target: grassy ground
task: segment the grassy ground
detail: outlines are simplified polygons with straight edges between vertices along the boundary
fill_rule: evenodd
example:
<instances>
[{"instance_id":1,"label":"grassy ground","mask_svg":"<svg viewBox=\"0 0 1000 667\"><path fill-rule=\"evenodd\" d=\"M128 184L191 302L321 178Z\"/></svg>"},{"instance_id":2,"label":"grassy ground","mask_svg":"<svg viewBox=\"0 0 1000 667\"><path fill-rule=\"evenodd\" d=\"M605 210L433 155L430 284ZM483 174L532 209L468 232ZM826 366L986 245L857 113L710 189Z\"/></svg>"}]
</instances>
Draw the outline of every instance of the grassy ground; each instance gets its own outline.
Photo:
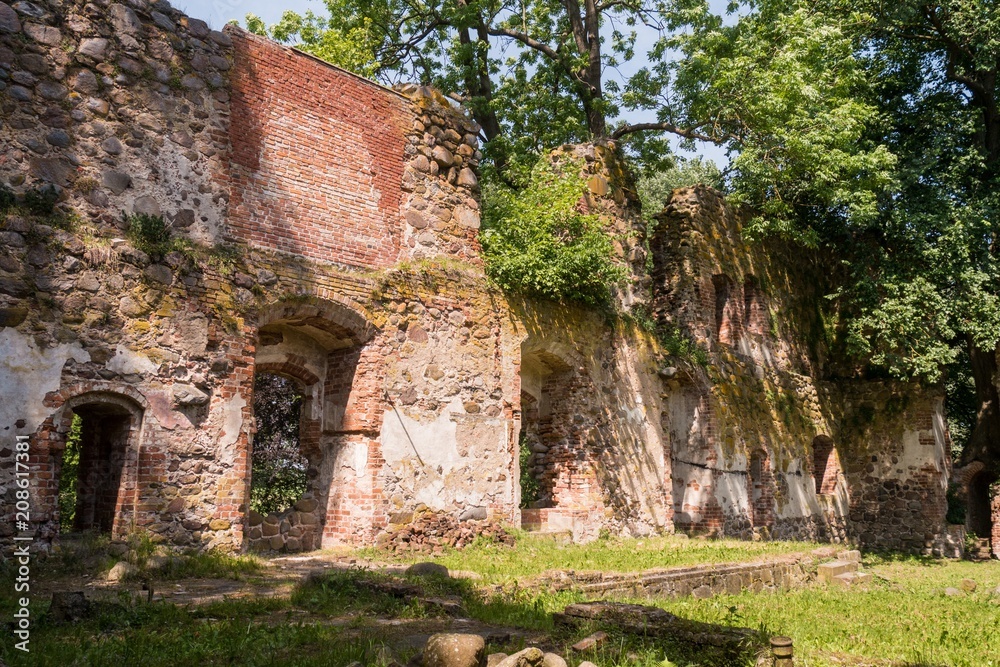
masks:
<instances>
[{"instance_id":1,"label":"grassy ground","mask_svg":"<svg viewBox=\"0 0 1000 667\"><path fill-rule=\"evenodd\" d=\"M797 665L824 667L847 664L906 664L915 666L996 667L1000 664L1000 597L991 594L1000 584L1000 562L978 563L930 560L913 557L867 557L864 568L876 575L875 582L862 590L841 590L820 586L773 595L747 593L704 600L686 599L659 603L675 614L709 622L767 628L770 634L782 634L794 638ZM974 593L949 597L944 594L945 587L959 588L962 578L974 579L978 586ZM868 662L851 658L866 657Z\"/></svg>"},{"instance_id":2,"label":"grassy ground","mask_svg":"<svg viewBox=\"0 0 1000 667\"><path fill-rule=\"evenodd\" d=\"M429 634L440 631L499 631L489 650L511 652L532 644L570 656L569 646L596 628L568 630L554 626L550 614L581 598L572 592L553 593L524 586L524 576L554 568L622 570L753 559L811 548L803 543L753 543L659 538L644 540L603 540L590 545L561 547L523 535L514 550L479 544L463 553L448 553L438 560L453 569L478 570L486 581L396 577L359 570L331 573L302 582L288 598L249 598L190 608L163 602L147 603L127 594L101 604L89 619L72 625L54 625L45 619L46 600L40 595L34 600L30 655L15 652L10 635L0 643L0 658L9 665L148 665L345 666L356 660L377 667L386 664L385 644L403 664ZM990 594L1000 585L1000 563L972 563L901 557L866 557L865 566L877 579L865 588L848 591L817 585L797 591L656 602L679 616L720 624L758 628L768 635L786 634L794 638L798 667L888 666L929 667L1000 667L1000 598ZM753 664L754 655L708 652L680 643L613 633L596 651L571 657L571 666L586 658L603 667L724 667ZM183 577L263 579L272 576L259 560L211 554L180 561L161 571L164 587ZM83 573L85 560L94 571L107 570L108 558L79 552L51 559L44 567ZM0 583L0 613L11 619L13 586L9 570ZM471 625L457 625L440 606L440 599L460 601ZM977 591L949 598L943 591L967 578L977 582ZM399 586L412 592L401 596Z\"/></svg>"},{"instance_id":3,"label":"grassy ground","mask_svg":"<svg viewBox=\"0 0 1000 667\"><path fill-rule=\"evenodd\" d=\"M823 545L804 542L751 542L736 540L688 539L684 536L666 536L641 539L602 539L583 545L559 545L551 540L531 533L518 532L516 546L512 548L487 542L477 542L461 551L450 550L433 559L453 570L470 570L479 573L488 581L511 581L554 569L615 571L626 572L657 568L689 566L710 563L745 562L793 553L806 552ZM370 549L358 553L378 560L412 562L427 560L427 556L413 555L395 556L383 551Z\"/></svg>"}]
</instances>

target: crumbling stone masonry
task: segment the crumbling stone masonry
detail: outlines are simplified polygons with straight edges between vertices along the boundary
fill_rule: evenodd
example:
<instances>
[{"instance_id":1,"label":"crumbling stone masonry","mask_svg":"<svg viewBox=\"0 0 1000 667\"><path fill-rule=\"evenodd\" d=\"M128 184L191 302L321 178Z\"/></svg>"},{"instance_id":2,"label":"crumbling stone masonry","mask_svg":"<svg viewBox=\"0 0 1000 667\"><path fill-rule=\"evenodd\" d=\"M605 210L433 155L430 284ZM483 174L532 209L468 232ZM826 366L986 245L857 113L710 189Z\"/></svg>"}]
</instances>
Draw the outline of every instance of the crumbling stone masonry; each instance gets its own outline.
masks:
<instances>
[{"instance_id":1,"label":"crumbling stone masonry","mask_svg":"<svg viewBox=\"0 0 1000 667\"><path fill-rule=\"evenodd\" d=\"M942 391L889 382L848 379L857 374L838 357L819 305L834 263L818 254L812 256L773 243L766 249L743 242L739 217L715 192L700 187L675 192L649 243L654 257L653 282L654 308L661 323L688 333L709 353L705 367L682 359L663 369L669 396L663 424L670 433L675 526L687 530L709 530L730 534L858 541L867 546L931 552L943 550L946 484L952 468Z\"/></svg>"},{"instance_id":2,"label":"crumbling stone masonry","mask_svg":"<svg viewBox=\"0 0 1000 667\"><path fill-rule=\"evenodd\" d=\"M740 238L739 219L714 192L701 188L676 192L648 244L633 187L609 145L560 149L552 159L580 167L588 189L579 204L603 217L632 276L614 298L631 315L612 322L602 314L498 293L485 279L479 252L478 129L466 114L433 90L412 86L393 91L231 26L221 33L157 0L0 2L0 179L24 201L46 189L59 195L53 214L14 207L0 217L0 494L13 499L14 436L31 439L32 521L42 544L59 537L58 488L67 436L75 414L84 428L74 530L95 529L120 537L138 529L175 546L300 550L342 544L441 545L435 530L463 539L503 522L593 540L602 530L634 536L682 529L748 536L814 537L917 550L940 548L950 462L940 393L914 386L840 380L836 351L824 346L817 304L823 261L749 246ZM309 490L287 510L263 517L248 509L253 431L253 380L258 372L284 375L302 390L301 451L308 464ZM543 492L533 507L522 509L518 449L522 430L533 446L532 470ZM134 213L167 220L172 239L157 246L131 228ZM654 333L651 320L708 350L705 366Z\"/></svg>"}]
</instances>

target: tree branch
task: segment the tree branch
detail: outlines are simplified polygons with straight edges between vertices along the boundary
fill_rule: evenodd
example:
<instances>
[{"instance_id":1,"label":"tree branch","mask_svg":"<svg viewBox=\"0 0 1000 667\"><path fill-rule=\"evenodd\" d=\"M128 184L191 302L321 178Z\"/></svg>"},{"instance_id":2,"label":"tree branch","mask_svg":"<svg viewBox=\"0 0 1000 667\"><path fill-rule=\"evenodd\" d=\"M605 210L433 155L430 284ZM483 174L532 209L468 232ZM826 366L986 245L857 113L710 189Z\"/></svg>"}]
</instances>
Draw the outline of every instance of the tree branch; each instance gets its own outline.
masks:
<instances>
[{"instance_id":1,"label":"tree branch","mask_svg":"<svg viewBox=\"0 0 1000 667\"><path fill-rule=\"evenodd\" d=\"M697 128L683 128L671 123L664 122L660 123L640 123L623 126L612 133L611 138L616 140L629 134L645 131L665 131L689 139L704 141L716 144L722 144L725 140L733 137L729 134L718 137L710 136L697 131Z\"/></svg>"},{"instance_id":2,"label":"tree branch","mask_svg":"<svg viewBox=\"0 0 1000 667\"><path fill-rule=\"evenodd\" d=\"M507 28L498 28L490 27L486 29L490 36L507 37L517 40L534 50L541 52L550 58L558 62L562 62L562 59L555 49L523 33Z\"/></svg>"}]
</instances>

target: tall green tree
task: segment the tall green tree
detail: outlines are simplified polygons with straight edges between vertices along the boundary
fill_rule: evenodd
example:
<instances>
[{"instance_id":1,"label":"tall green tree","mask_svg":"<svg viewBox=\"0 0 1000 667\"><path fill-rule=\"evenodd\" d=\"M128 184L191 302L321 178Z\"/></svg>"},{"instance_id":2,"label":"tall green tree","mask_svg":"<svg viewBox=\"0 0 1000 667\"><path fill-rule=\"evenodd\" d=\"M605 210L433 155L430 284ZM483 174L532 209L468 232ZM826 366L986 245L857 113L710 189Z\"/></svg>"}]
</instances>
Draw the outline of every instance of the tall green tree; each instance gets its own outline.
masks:
<instances>
[{"instance_id":1,"label":"tall green tree","mask_svg":"<svg viewBox=\"0 0 1000 667\"><path fill-rule=\"evenodd\" d=\"M676 97L657 111L726 145L734 156L728 178L735 197L761 212L749 230L756 235L783 233L808 244L828 246L843 260L847 277L834 297L846 320L849 346L868 367L903 378L940 379L945 369L966 359L974 385L976 418L965 451L966 459L978 458L994 465L1000 460L1000 406L997 395L997 346L1000 339L998 173L1000 162L1000 117L996 84L1000 53L1000 14L989 0L879 2L766 0L739 6L741 17L728 25L701 3L692 4L686 29L663 41L661 50L679 49L683 59L658 59L648 71L645 93L669 84ZM656 109L655 96L644 98L636 92L640 104Z\"/></svg>"},{"instance_id":2,"label":"tall green tree","mask_svg":"<svg viewBox=\"0 0 1000 667\"><path fill-rule=\"evenodd\" d=\"M697 134L672 122L630 123L621 120L621 111L629 106L624 91L643 87L642 77L625 87L608 75L635 58L636 30L641 24L658 31L669 29L664 18L673 10L661 0L364 0L325 0L328 16L287 12L278 24L268 27L251 14L246 18L249 30L289 43L337 64L390 84L407 79L435 85L469 108L482 128L487 158L503 171L509 166L526 179L540 153L559 144L614 137L619 140L639 132L670 132L690 137ZM665 142L641 142L645 154L664 154Z\"/></svg>"}]
</instances>

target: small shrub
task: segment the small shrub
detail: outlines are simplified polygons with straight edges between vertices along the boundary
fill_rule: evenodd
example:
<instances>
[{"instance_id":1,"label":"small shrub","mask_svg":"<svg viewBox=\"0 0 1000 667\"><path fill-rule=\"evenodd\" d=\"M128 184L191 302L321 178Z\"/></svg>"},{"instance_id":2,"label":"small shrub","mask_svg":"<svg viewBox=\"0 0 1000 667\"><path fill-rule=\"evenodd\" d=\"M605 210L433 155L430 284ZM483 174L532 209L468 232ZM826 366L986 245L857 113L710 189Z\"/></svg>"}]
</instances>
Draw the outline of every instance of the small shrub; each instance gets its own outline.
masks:
<instances>
[{"instance_id":1,"label":"small shrub","mask_svg":"<svg viewBox=\"0 0 1000 667\"><path fill-rule=\"evenodd\" d=\"M169 250L171 238L171 229L162 216L157 216L141 213L129 215L123 212L122 217L126 223L127 237L136 248L150 255L161 255Z\"/></svg>"},{"instance_id":2,"label":"small shrub","mask_svg":"<svg viewBox=\"0 0 1000 667\"><path fill-rule=\"evenodd\" d=\"M82 177L76 180L74 186L77 191L85 195L91 193L99 187L99 181L92 177L86 176L88 177Z\"/></svg>"},{"instance_id":3,"label":"small shrub","mask_svg":"<svg viewBox=\"0 0 1000 667\"><path fill-rule=\"evenodd\" d=\"M710 361L708 352L677 328L660 327L657 332L657 336L667 353L673 356L690 362L702 367L707 367Z\"/></svg>"},{"instance_id":4,"label":"small shrub","mask_svg":"<svg viewBox=\"0 0 1000 667\"><path fill-rule=\"evenodd\" d=\"M499 184L486 184L482 242L488 275L504 290L524 292L556 301L576 301L591 305L607 305L610 299L611 287L625 277L625 268L615 259L613 238L605 231L599 216L579 212L578 204L584 192L579 163L570 163L558 174L545 157L536 164L524 189L515 190Z\"/></svg>"},{"instance_id":5,"label":"small shrub","mask_svg":"<svg viewBox=\"0 0 1000 667\"><path fill-rule=\"evenodd\" d=\"M59 198L59 192L53 185L46 185L40 187L27 190L24 195L24 206L27 211L33 215L44 216L52 215L55 209L55 205Z\"/></svg>"}]
</instances>

